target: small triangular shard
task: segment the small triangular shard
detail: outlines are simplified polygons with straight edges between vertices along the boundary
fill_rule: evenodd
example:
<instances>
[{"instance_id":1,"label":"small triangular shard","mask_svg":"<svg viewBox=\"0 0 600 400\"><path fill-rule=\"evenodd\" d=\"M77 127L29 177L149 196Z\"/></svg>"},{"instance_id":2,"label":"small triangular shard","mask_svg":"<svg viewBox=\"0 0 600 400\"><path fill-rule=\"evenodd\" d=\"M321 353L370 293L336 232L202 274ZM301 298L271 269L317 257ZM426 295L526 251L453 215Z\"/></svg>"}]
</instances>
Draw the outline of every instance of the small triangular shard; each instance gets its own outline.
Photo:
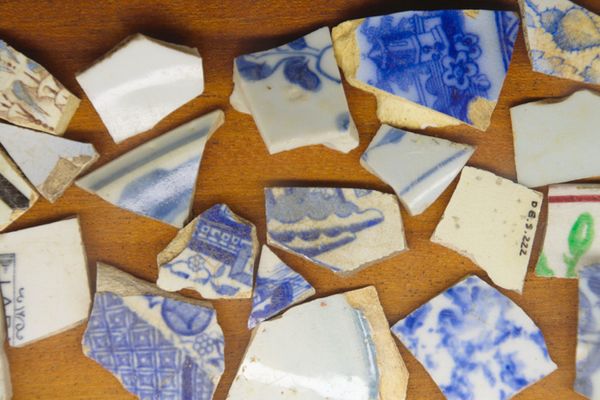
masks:
<instances>
[{"instance_id":1,"label":"small triangular shard","mask_svg":"<svg viewBox=\"0 0 600 400\"><path fill-rule=\"evenodd\" d=\"M70 185L75 178L97 160L98 154L91 144L78 142L55 136L37 132L27 129L5 124L0 124L0 143L28 179L45 198L51 202L57 200Z\"/></svg>"},{"instance_id":2,"label":"small triangular shard","mask_svg":"<svg viewBox=\"0 0 600 400\"><path fill-rule=\"evenodd\" d=\"M276 315L288 308L298 303L315 294L315 290L307 280L284 263L265 245L262 246L261 256L253 295L252 310L248 322L248 328L252 329L259 323Z\"/></svg>"},{"instance_id":3,"label":"small triangular shard","mask_svg":"<svg viewBox=\"0 0 600 400\"><path fill-rule=\"evenodd\" d=\"M220 109L193 120L134 149L103 166L77 181L77 185L90 192L119 207L156 220L181 228L187 219L191 208L197 176L205 144L217 128L221 126L224 120L224 114Z\"/></svg>"},{"instance_id":4,"label":"small triangular shard","mask_svg":"<svg viewBox=\"0 0 600 400\"><path fill-rule=\"evenodd\" d=\"M405 207L411 215L419 215L435 201L459 173L474 152L474 147L424 135L409 132L386 125L382 125L378 132L361 158L361 165L392 187Z\"/></svg>"}]
</instances>

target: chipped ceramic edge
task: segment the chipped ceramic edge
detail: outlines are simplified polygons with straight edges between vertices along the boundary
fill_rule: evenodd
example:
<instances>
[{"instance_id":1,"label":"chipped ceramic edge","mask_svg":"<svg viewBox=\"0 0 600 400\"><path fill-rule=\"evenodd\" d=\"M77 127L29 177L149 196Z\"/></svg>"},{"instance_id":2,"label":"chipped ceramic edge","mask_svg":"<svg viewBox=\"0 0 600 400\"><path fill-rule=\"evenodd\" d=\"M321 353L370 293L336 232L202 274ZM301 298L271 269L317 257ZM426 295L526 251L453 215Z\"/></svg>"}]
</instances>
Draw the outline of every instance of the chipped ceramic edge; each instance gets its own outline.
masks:
<instances>
[{"instance_id":1,"label":"chipped ceramic edge","mask_svg":"<svg viewBox=\"0 0 600 400\"><path fill-rule=\"evenodd\" d=\"M82 156L69 159L59 158L59 160L42 185L35 186L39 191L51 204L60 198L79 176L85 173L100 157L94 146L88 143L81 144L88 144L93 155L88 158L86 156ZM78 174L67 174L67 172L79 169Z\"/></svg>"},{"instance_id":2,"label":"chipped ceramic edge","mask_svg":"<svg viewBox=\"0 0 600 400\"><path fill-rule=\"evenodd\" d=\"M14 180L19 181L19 184L30 190L30 194L28 198L29 204L27 208L12 208L1 199L0 202L4 202L6 206L12 209L10 217L4 224L0 224L0 233L33 207L38 200L39 196L34 187L20 171L16 165L4 151L0 150L0 164L4 163L9 170L14 173ZM15 185L12 185L25 197L26 193L22 191ZM7 180L8 185L12 183L6 176L1 175Z\"/></svg>"}]
</instances>

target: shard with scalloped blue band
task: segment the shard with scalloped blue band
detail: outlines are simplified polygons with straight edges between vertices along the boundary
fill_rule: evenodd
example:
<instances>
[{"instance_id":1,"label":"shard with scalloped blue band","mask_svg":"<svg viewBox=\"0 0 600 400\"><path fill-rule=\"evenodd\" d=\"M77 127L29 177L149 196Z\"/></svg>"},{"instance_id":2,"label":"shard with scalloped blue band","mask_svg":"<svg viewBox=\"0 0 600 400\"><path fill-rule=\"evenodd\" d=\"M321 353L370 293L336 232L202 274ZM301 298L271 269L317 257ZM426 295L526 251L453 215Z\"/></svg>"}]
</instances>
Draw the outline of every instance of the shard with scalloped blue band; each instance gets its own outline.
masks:
<instances>
[{"instance_id":1,"label":"shard with scalloped blue band","mask_svg":"<svg viewBox=\"0 0 600 400\"><path fill-rule=\"evenodd\" d=\"M322 144L328 147L345 153L355 148L359 141L357 129L351 117L341 81L341 77L333 55L331 36L328 28L324 27L289 43L269 50L238 56L234 62L234 90L230 99L232 106L240 112L251 114L268 149L271 154L304 146Z\"/></svg>"},{"instance_id":2,"label":"shard with scalloped blue band","mask_svg":"<svg viewBox=\"0 0 600 400\"><path fill-rule=\"evenodd\" d=\"M568 0L519 0L523 21L524 36L533 70L547 75L600 85L600 16Z\"/></svg>"},{"instance_id":3,"label":"shard with scalloped blue band","mask_svg":"<svg viewBox=\"0 0 600 400\"><path fill-rule=\"evenodd\" d=\"M269 244L280 248L305 258L336 273L347 274L386 258L393 256L407 249L398 201L395 196L371 190L346 188L285 187L265 188L267 225L267 240Z\"/></svg>"},{"instance_id":4,"label":"shard with scalloped blue band","mask_svg":"<svg viewBox=\"0 0 600 400\"><path fill-rule=\"evenodd\" d=\"M95 361L115 376L127 390L142 400L158 399L181 400L211 400L224 369L224 335L217 321L216 311L209 304L160 291L154 286L106 264L98 264L98 287L88 325L83 337L82 345L84 354Z\"/></svg>"},{"instance_id":5,"label":"shard with scalloped blue band","mask_svg":"<svg viewBox=\"0 0 600 400\"><path fill-rule=\"evenodd\" d=\"M392 327L392 331L425 368L448 400L470 400L474 399L497 400L508 400L554 371L557 367L550 357L542 332L522 309L501 293L476 276L469 276L420 307Z\"/></svg>"}]
</instances>

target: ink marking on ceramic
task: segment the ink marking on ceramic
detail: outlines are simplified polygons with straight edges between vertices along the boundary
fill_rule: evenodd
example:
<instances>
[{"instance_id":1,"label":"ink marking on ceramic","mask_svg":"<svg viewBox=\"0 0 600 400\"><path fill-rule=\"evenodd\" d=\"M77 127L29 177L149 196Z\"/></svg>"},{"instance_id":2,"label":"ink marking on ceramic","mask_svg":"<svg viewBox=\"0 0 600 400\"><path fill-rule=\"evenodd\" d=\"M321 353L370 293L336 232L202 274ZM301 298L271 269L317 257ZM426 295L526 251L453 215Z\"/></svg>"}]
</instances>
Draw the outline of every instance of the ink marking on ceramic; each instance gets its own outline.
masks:
<instances>
[{"instance_id":1,"label":"ink marking on ceramic","mask_svg":"<svg viewBox=\"0 0 600 400\"><path fill-rule=\"evenodd\" d=\"M3 304L5 311L6 327L10 341L19 340L24 339L23 331L26 326L25 293L25 288L18 285L16 265L16 253L7 253L5 254L0 254L0 266L4 280L0 281L0 286L3 299Z\"/></svg>"}]
</instances>

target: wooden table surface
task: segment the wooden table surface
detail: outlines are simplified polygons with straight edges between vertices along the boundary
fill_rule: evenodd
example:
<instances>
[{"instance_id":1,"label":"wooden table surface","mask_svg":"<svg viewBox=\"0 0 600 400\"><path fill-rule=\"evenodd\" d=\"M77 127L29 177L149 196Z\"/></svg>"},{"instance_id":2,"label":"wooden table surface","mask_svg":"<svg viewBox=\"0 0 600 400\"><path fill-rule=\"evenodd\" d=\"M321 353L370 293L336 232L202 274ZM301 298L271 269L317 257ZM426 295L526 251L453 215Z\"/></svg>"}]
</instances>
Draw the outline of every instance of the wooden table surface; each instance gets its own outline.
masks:
<instances>
[{"instance_id":1,"label":"wooden table surface","mask_svg":"<svg viewBox=\"0 0 600 400\"><path fill-rule=\"evenodd\" d=\"M300 0L254 1L232 0L175 1L87 1L15 0L0 4L0 38L43 65L83 101L64 136L93 143L102 156L94 168L192 118L218 108L225 110L226 122L206 145L193 206L193 217L217 202L226 202L235 212L255 223L262 243L265 239L265 217L263 190L266 185L291 184L369 188L391 193L391 189L360 166L358 159L379 127L373 96L344 84L352 113L360 133L360 147L345 155L317 145L269 156L251 117L234 111L227 101L232 90L232 60L237 55L278 46L324 25L333 26L348 19L420 8L461 8L518 9L515 0L481 1L455 1ZM75 75L127 36L139 32L170 42L197 47L204 60L206 92L164 119L154 129L116 146L75 79ZM376 287L391 325L421 304L472 272L489 280L480 268L457 253L428 241L455 187L456 181L427 211L416 217L403 216L410 250L366 269L349 278L338 277L320 267L281 251L276 251L282 259L312 282L319 297L371 284ZM176 235L176 229L120 209L73 186L53 206L41 199L34 208L8 229L16 230L79 214L91 272L99 259L153 282L157 276L156 254ZM80 345L85 324L20 349L8 349L15 399L133 399L112 375L82 353ZM544 207L523 295L502 290L536 321L546 337L551 356L559 367L553 374L515 397L521 400L580 399L572 390L577 326L577 281L536 278L533 273L545 227ZM426 130L427 134L479 146L469 164L515 180L515 169L509 107L545 97L566 96L584 85L531 72L521 32L506 81L489 129L484 134L467 126ZM226 369L214 398L224 400L250 336L246 326L251 300L214 301L226 342ZM410 372L408 399L444 399L440 391L422 367L398 341L399 348ZM578 0L579 4L600 13L600 0Z\"/></svg>"}]
</instances>

